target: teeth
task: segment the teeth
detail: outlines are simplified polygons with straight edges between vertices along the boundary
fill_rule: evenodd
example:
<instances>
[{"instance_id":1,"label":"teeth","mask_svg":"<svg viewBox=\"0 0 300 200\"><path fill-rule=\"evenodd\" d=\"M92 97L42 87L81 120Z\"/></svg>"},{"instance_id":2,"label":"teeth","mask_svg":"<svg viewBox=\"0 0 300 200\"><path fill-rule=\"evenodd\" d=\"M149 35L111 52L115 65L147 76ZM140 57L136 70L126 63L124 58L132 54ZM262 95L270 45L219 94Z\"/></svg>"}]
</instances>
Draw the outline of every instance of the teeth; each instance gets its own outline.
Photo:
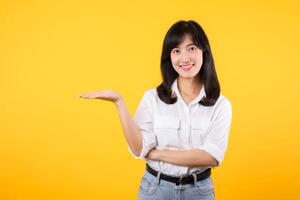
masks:
<instances>
[{"instance_id":1,"label":"teeth","mask_svg":"<svg viewBox=\"0 0 300 200\"><path fill-rule=\"evenodd\" d=\"M195 65L193 64L189 65L181 65L181 67L187 67Z\"/></svg>"},{"instance_id":2,"label":"teeth","mask_svg":"<svg viewBox=\"0 0 300 200\"><path fill-rule=\"evenodd\" d=\"M181 65L180 67L184 69L188 69L192 67L193 66L195 65L193 64L191 65Z\"/></svg>"}]
</instances>

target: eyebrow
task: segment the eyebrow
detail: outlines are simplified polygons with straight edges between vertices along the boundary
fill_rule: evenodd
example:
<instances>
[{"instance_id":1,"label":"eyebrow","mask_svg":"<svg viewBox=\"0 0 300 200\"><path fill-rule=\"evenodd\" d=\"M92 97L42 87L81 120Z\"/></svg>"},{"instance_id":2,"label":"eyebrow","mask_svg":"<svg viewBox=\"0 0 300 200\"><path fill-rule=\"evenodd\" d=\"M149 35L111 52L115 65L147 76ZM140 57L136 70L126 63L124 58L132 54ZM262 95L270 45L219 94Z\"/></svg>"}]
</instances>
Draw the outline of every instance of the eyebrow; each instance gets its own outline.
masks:
<instances>
[{"instance_id":1,"label":"eyebrow","mask_svg":"<svg viewBox=\"0 0 300 200\"><path fill-rule=\"evenodd\" d=\"M196 44L192 43L189 43L191 44L185 45L188 47ZM180 48L180 46L179 46L175 48Z\"/></svg>"}]
</instances>

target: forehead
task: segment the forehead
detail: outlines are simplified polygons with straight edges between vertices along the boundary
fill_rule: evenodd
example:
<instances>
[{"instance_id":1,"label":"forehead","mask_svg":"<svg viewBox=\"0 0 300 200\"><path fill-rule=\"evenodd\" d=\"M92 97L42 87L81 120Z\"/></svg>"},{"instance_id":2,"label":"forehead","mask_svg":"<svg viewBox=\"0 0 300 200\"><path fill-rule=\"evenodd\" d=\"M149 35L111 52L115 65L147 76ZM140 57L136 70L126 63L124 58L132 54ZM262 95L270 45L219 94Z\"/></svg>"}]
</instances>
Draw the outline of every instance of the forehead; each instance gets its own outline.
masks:
<instances>
[{"instance_id":1,"label":"forehead","mask_svg":"<svg viewBox=\"0 0 300 200\"><path fill-rule=\"evenodd\" d=\"M193 39L191 35L184 35L182 39L181 43L179 43L178 47L186 47L192 45L194 45Z\"/></svg>"}]
</instances>

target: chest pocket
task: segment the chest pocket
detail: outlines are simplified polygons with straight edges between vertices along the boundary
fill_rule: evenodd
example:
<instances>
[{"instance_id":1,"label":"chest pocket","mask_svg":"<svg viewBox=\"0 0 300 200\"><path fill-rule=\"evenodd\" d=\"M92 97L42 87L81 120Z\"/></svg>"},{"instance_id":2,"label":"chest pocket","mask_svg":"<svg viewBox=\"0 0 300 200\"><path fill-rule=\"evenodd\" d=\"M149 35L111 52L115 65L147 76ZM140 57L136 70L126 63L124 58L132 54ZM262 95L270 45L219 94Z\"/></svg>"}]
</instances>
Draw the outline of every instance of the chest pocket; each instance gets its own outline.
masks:
<instances>
[{"instance_id":1,"label":"chest pocket","mask_svg":"<svg viewBox=\"0 0 300 200\"><path fill-rule=\"evenodd\" d=\"M154 117L153 128L155 135L156 133L157 142L158 146L162 148L167 147L173 147L177 148L181 146L180 141L180 125L181 121L179 117L174 116L162 115L155 115Z\"/></svg>"},{"instance_id":2,"label":"chest pocket","mask_svg":"<svg viewBox=\"0 0 300 200\"><path fill-rule=\"evenodd\" d=\"M204 144L206 135L207 135L207 131L210 123L210 119L207 117L196 117L198 118L193 118L191 121L191 143L193 147L198 147Z\"/></svg>"}]
</instances>

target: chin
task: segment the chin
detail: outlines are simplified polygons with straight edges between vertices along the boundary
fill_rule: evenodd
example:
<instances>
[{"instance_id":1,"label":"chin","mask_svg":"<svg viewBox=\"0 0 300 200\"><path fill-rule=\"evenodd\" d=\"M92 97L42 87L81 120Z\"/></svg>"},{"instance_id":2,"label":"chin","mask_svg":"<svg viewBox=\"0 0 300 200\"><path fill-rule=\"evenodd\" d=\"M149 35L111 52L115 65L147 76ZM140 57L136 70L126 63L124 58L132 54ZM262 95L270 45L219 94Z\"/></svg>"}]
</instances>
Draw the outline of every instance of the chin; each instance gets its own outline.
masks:
<instances>
[{"instance_id":1,"label":"chin","mask_svg":"<svg viewBox=\"0 0 300 200\"><path fill-rule=\"evenodd\" d=\"M195 69L192 71L188 72L184 72L180 69L176 70L176 71L179 75L181 78L186 79L191 79L195 78L198 74L200 70L199 68L199 70Z\"/></svg>"},{"instance_id":2,"label":"chin","mask_svg":"<svg viewBox=\"0 0 300 200\"><path fill-rule=\"evenodd\" d=\"M183 74L179 74L179 77L183 79L194 79L195 78L197 74L195 75L189 75Z\"/></svg>"}]
</instances>

